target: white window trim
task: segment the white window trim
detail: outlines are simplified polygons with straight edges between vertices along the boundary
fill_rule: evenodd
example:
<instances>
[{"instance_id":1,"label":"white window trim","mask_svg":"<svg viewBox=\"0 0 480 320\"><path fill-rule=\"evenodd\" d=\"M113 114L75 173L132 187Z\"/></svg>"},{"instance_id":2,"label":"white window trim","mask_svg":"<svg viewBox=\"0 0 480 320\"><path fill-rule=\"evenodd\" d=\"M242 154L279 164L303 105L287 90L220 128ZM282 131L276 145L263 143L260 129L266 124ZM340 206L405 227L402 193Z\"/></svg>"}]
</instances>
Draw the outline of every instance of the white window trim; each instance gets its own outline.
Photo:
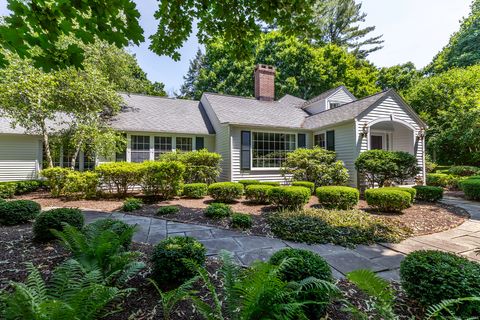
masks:
<instances>
[{"instance_id":1,"label":"white window trim","mask_svg":"<svg viewBox=\"0 0 480 320\"><path fill-rule=\"evenodd\" d=\"M297 132L293 133L283 132L274 131L262 130L263 131L255 130L250 130L251 138L250 137L251 142L250 147L250 171L278 171L282 168L280 167L254 167L253 164L253 133L267 133L286 134L290 134L295 135L295 146L294 150L298 149L298 134Z\"/></svg>"},{"instance_id":2,"label":"white window trim","mask_svg":"<svg viewBox=\"0 0 480 320\"><path fill-rule=\"evenodd\" d=\"M371 130L369 131L368 142L368 150L371 150L371 136L381 136L382 138L382 150L391 151L393 150L393 140L394 142L393 135L393 131L389 130ZM388 138L388 144L387 141L387 134L389 135ZM388 145L388 150L387 147L387 143Z\"/></svg>"},{"instance_id":3,"label":"white window trim","mask_svg":"<svg viewBox=\"0 0 480 320\"><path fill-rule=\"evenodd\" d=\"M196 136L184 135L171 135L158 133L152 134L150 133L148 134L140 132L136 132L134 133L127 133L126 137L127 141L126 154L126 162L131 162L132 147L131 142L131 136L149 136L150 141L149 152L149 161L155 160L155 152L154 143L155 137L170 137L172 140L172 152L175 152L177 150L176 145L176 137L183 138L192 138L192 151L196 151ZM203 135L198 135L205 138Z\"/></svg>"}]
</instances>

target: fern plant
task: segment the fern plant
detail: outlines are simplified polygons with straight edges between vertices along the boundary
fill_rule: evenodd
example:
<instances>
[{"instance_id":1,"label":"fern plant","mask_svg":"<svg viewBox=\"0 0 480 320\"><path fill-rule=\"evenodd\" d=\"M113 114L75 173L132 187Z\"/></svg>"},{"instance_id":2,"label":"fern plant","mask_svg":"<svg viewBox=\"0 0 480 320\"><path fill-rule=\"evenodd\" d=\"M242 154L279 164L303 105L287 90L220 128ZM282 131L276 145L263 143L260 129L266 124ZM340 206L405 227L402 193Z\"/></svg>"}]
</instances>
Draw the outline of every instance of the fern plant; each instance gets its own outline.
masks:
<instances>
[{"instance_id":1,"label":"fern plant","mask_svg":"<svg viewBox=\"0 0 480 320\"><path fill-rule=\"evenodd\" d=\"M59 238L66 249L70 251L75 259L87 270L100 270L103 277L108 284L123 285L146 266L143 262L137 261L141 253L126 250L125 243L130 243L137 226L128 226L115 230L111 228L104 229L102 224L94 224L86 228L83 232L69 225L65 225L63 231L52 230L55 236Z\"/></svg>"},{"instance_id":2,"label":"fern plant","mask_svg":"<svg viewBox=\"0 0 480 320\"><path fill-rule=\"evenodd\" d=\"M373 306L380 319L385 320L396 320L400 318L395 313L393 308L395 299L394 292L388 281L383 279L370 270L360 269L351 272L347 274L347 279L353 283L361 290L373 299Z\"/></svg>"},{"instance_id":3,"label":"fern plant","mask_svg":"<svg viewBox=\"0 0 480 320\"><path fill-rule=\"evenodd\" d=\"M464 297L466 298L450 299L444 300L441 302L428 308L425 320L436 319L462 320L469 320L478 319L478 317L474 317L468 318L457 316L454 309L457 306L462 304L466 302L480 302L480 297Z\"/></svg>"},{"instance_id":4,"label":"fern plant","mask_svg":"<svg viewBox=\"0 0 480 320\"><path fill-rule=\"evenodd\" d=\"M70 319L75 320L85 320L96 319L110 313L107 308L112 301L120 299L135 289L121 289L105 285L100 270L86 270L78 261L71 259L62 264L54 270L51 280L47 283L43 280L39 271L30 262L27 266L29 274L25 283L10 283L14 291L10 292L5 291L0 293L0 318L7 320L27 319L36 320L41 320L45 319L54 320Z\"/></svg>"}]
</instances>

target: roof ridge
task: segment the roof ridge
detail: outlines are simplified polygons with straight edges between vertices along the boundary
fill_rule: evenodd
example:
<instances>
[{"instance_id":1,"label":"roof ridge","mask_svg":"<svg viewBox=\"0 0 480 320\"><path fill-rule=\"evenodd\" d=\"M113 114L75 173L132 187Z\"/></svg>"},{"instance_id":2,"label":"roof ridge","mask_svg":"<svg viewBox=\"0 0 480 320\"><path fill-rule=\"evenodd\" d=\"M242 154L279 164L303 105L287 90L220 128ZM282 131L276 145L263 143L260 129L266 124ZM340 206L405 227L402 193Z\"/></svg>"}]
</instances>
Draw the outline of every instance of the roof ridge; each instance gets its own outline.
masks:
<instances>
[{"instance_id":1,"label":"roof ridge","mask_svg":"<svg viewBox=\"0 0 480 320\"><path fill-rule=\"evenodd\" d=\"M222 96L229 97L245 99L261 101L262 100L259 100L254 97L249 97L236 95L226 94L211 92L203 92L203 94L209 94L218 96ZM277 102L279 100L274 100L274 102Z\"/></svg>"},{"instance_id":2,"label":"roof ridge","mask_svg":"<svg viewBox=\"0 0 480 320\"><path fill-rule=\"evenodd\" d=\"M123 91L117 91L117 93L122 94L128 95L129 96L133 95L135 96L139 96L151 98L161 99L166 100L179 101L183 101L200 102L199 100L186 99L174 97L162 96L158 96L141 93L131 93Z\"/></svg>"}]
</instances>

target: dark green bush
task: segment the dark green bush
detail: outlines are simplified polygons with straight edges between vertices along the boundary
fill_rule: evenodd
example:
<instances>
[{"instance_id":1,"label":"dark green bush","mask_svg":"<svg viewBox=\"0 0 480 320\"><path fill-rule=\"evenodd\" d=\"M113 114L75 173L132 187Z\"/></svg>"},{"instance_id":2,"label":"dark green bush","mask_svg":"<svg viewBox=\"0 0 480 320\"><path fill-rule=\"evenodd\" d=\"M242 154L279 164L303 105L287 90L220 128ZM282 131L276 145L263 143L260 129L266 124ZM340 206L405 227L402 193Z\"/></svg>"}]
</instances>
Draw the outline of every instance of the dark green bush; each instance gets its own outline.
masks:
<instances>
[{"instance_id":1,"label":"dark green bush","mask_svg":"<svg viewBox=\"0 0 480 320\"><path fill-rule=\"evenodd\" d=\"M286 187L274 187L269 190L267 194L271 202L276 206L283 209L295 209L302 208L306 204L307 204L310 198L310 191L308 188L295 186L288 186Z\"/></svg>"},{"instance_id":2,"label":"dark green bush","mask_svg":"<svg viewBox=\"0 0 480 320\"><path fill-rule=\"evenodd\" d=\"M417 192L416 197L417 200L421 201L436 202L442 199L443 197L443 188L439 187L429 186L416 186L414 187Z\"/></svg>"},{"instance_id":3,"label":"dark green bush","mask_svg":"<svg viewBox=\"0 0 480 320\"><path fill-rule=\"evenodd\" d=\"M239 180L238 183L241 183L244 187L245 188L250 185L259 185L260 183L260 181L258 180Z\"/></svg>"},{"instance_id":4,"label":"dark green bush","mask_svg":"<svg viewBox=\"0 0 480 320\"><path fill-rule=\"evenodd\" d=\"M291 264L287 264L284 268L280 269L280 278L284 281L290 282L291 281L299 282L309 277L313 277L317 279L326 281L333 282L332 272L327 262L319 255L308 250L300 249L287 248L276 252L270 258L269 263L279 266L285 259L291 259L293 260ZM305 311L309 319L320 319L325 312L330 300L331 299L322 292L317 292L313 291L305 296L305 300L315 301L320 304L316 305L305 306Z\"/></svg>"},{"instance_id":5,"label":"dark green bush","mask_svg":"<svg viewBox=\"0 0 480 320\"><path fill-rule=\"evenodd\" d=\"M417 192L416 189L409 187L384 187L383 190L397 190L407 192L410 194L411 199L410 203L413 203L415 200Z\"/></svg>"},{"instance_id":6,"label":"dark green bush","mask_svg":"<svg viewBox=\"0 0 480 320\"><path fill-rule=\"evenodd\" d=\"M328 209L340 209L345 210L353 208L358 203L359 199L359 191L355 188L340 186L326 186L317 188L316 193L320 204L324 207Z\"/></svg>"},{"instance_id":7,"label":"dark green bush","mask_svg":"<svg viewBox=\"0 0 480 320\"><path fill-rule=\"evenodd\" d=\"M28 222L28 221L32 220L40 213L41 207L38 203L28 200L15 200L13 201L4 201L0 202L0 223L4 225L15 225Z\"/></svg>"},{"instance_id":8,"label":"dark green bush","mask_svg":"<svg viewBox=\"0 0 480 320\"><path fill-rule=\"evenodd\" d=\"M470 178L461 182L460 185L464 193L466 198L472 200L480 200L480 179L474 178Z\"/></svg>"},{"instance_id":9,"label":"dark green bush","mask_svg":"<svg viewBox=\"0 0 480 320\"><path fill-rule=\"evenodd\" d=\"M183 195L188 198L200 199L204 197L208 194L208 185L204 183L193 183L189 184L185 184L183 187Z\"/></svg>"},{"instance_id":10,"label":"dark green bush","mask_svg":"<svg viewBox=\"0 0 480 320\"><path fill-rule=\"evenodd\" d=\"M166 206L161 206L157 211L157 215L162 215L177 214L180 210L178 206L170 205Z\"/></svg>"},{"instance_id":11,"label":"dark green bush","mask_svg":"<svg viewBox=\"0 0 480 320\"><path fill-rule=\"evenodd\" d=\"M480 264L450 253L430 250L421 250L408 254L406 258L401 262L400 269L400 274L402 286L409 297L418 302L425 307L439 303L443 300L476 296L480 296ZM462 319L469 317L475 318L480 316L480 302L465 302L455 313Z\"/></svg>"},{"instance_id":12,"label":"dark green bush","mask_svg":"<svg viewBox=\"0 0 480 320\"><path fill-rule=\"evenodd\" d=\"M206 257L206 249L203 244L191 237L170 237L158 243L155 247L151 256L152 268L152 275L154 280L160 284L179 284L193 277L196 273L183 261L186 259L190 260L200 265L204 265Z\"/></svg>"},{"instance_id":13,"label":"dark green bush","mask_svg":"<svg viewBox=\"0 0 480 320\"><path fill-rule=\"evenodd\" d=\"M3 182L5 183L0 183L0 198L6 199L8 198L12 198L15 194L16 189L16 185L14 183L8 182Z\"/></svg>"},{"instance_id":14,"label":"dark green bush","mask_svg":"<svg viewBox=\"0 0 480 320\"><path fill-rule=\"evenodd\" d=\"M232 210L230 206L226 204L222 203L212 203L206 207L204 211L205 216L210 218L219 219L226 217L228 217L232 214Z\"/></svg>"},{"instance_id":15,"label":"dark green bush","mask_svg":"<svg viewBox=\"0 0 480 320\"><path fill-rule=\"evenodd\" d=\"M390 221L378 218L370 214L360 210L352 210L340 211L320 209L310 209L301 211L285 212L281 212L273 214L268 217L268 222L273 233L279 238L298 242L315 243L332 243L347 246L351 246L359 244L371 244L377 242L390 242L394 243L404 239L410 235L411 231L405 228L402 228Z\"/></svg>"},{"instance_id":16,"label":"dark green bush","mask_svg":"<svg viewBox=\"0 0 480 320\"><path fill-rule=\"evenodd\" d=\"M139 171L142 178L141 183L143 192L148 196L157 196L163 199L170 199L179 194L183 184L183 175L185 171L185 165L178 161L146 161L140 165Z\"/></svg>"},{"instance_id":17,"label":"dark green bush","mask_svg":"<svg viewBox=\"0 0 480 320\"><path fill-rule=\"evenodd\" d=\"M123 203L122 210L126 212L129 212L137 210L141 208L143 204L142 200L137 198L129 197L130 198L126 198Z\"/></svg>"},{"instance_id":18,"label":"dark green bush","mask_svg":"<svg viewBox=\"0 0 480 320\"><path fill-rule=\"evenodd\" d=\"M248 214L238 213L233 213L232 216L231 221L231 225L233 228L237 228L246 229L251 228L253 221L252 217Z\"/></svg>"},{"instance_id":19,"label":"dark green bush","mask_svg":"<svg viewBox=\"0 0 480 320\"><path fill-rule=\"evenodd\" d=\"M269 190L274 187L267 185L247 185L245 189L245 195L246 199L258 204L267 204L269 201L268 194L268 190Z\"/></svg>"},{"instance_id":20,"label":"dark green bush","mask_svg":"<svg viewBox=\"0 0 480 320\"><path fill-rule=\"evenodd\" d=\"M312 196L315 192L315 184L313 182L305 181L293 181L292 184L292 186L298 186L305 187L310 189Z\"/></svg>"},{"instance_id":21,"label":"dark green bush","mask_svg":"<svg viewBox=\"0 0 480 320\"><path fill-rule=\"evenodd\" d=\"M480 168L473 166L452 166L448 171L450 174L458 176L471 176L476 174L480 172Z\"/></svg>"},{"instance_id":22,"label":"dark green bush","mask_svg":"<svg viewBox=\"0 0 480 320\"><path fill-rule=\"evenodd\" d=\"M132 242L132 236L125 236L130 233L131 226L124 222L116 219L107 218L105 219L100 219L93 222L85 226L83 231L85 234L94 233L100 233L104 231L109 230L113 232L118 236L121 243L124 249L128 249Z\"/></svg>"},{"instance_id":23,"label":"dark green bush","mask_svg":"<svg viewBox=\"0 0 480 320\"><path fill-rule=\"evenodd\" d=\"M220 182L211 184L208 188L208 193L215 201L228 203L240 198L243 194L244 188L242 184L233 182Z\"/></svg>"},{"instance_id":24,"label":"dark green bush","mask_svg":"<svg viewBox=\"0 0 480 320\"><path fill-rule=\"evenodd\" d=\"M82 229L84 222L84 217L80 209L74 208L59 208L41 212L37 217L33 225L33 233L36 240L41 241L46 241L51 240L56 238L50 231L52 229L62 231L64 223L68 224L78 229Z\"/></svg>"},{"instance_id":25,"label":"dark green bush","mask_svg":"<svg viewBox=\"0 0 480 320\"><path fill-rule=\"evenodd\" d=\"M410 193L405 191L399 190L393 190L385 188L379 188L377 189L369 189L365 191L365 198L368 205L373 208L379 211L386 212L399 212L407 208L411 205L411 197Z\"/></svg>"}]
</instances>

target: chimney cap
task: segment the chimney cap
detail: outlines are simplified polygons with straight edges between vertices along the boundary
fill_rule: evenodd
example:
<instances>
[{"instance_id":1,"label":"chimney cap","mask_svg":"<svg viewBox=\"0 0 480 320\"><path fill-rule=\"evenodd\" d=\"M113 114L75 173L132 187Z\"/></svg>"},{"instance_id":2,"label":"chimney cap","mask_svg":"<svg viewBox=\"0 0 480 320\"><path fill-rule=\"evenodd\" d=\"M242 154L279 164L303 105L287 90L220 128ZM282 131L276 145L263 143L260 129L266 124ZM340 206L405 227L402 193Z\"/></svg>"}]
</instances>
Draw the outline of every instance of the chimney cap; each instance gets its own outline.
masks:
<instances>
[{"instance_id":1,"label":"chimney cap","mask_svg":"<svg viewBox=\"0 0 480 320\"><path fill-rule=\"evenodd\" d=\"M259 70L264 71L276 72L275 71L275 67L271 65L263 64L257 64L255 67L255 71Z\"/></svg>"}]
</instances>

